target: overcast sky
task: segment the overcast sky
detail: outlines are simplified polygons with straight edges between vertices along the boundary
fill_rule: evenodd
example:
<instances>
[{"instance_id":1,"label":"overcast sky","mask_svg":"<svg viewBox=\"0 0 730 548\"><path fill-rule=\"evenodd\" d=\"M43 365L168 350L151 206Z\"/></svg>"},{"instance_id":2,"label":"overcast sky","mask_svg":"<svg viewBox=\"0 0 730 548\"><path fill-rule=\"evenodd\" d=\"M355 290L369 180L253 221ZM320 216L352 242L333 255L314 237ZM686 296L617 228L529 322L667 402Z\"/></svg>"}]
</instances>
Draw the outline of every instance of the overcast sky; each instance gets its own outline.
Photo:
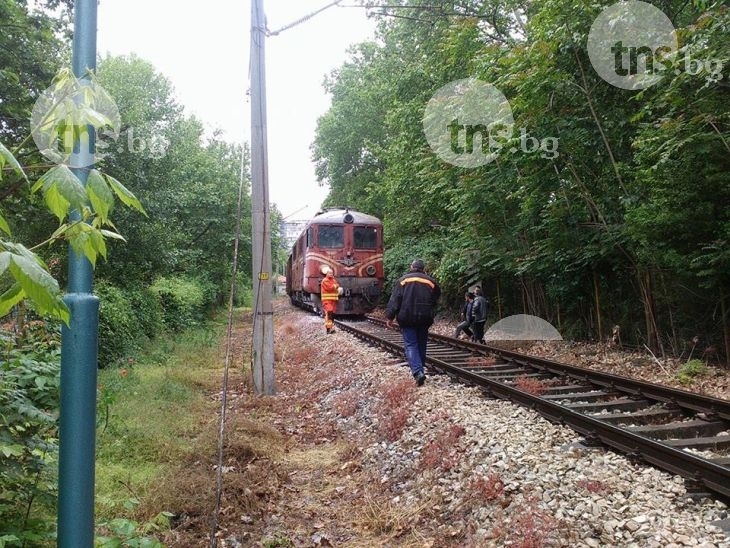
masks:
<instances>
[{"instance_id":1,"label":"overcast sky","mask_svg":"<svg viewBox=\"0 0 730 548\"><path fill-rule=\"evenodd\" d=\"M210 0L195 3L176 0L100 0L98 8L98 53L103 56L134 53L151 63L172 82L179 102L185 105L186 111L202 120L208 130L222 129L228 142L250 141L250 106L246 94L249 84L250 0ZM313 140L317 117L327 110L330 100L321 87L324 76L347 59L347 47L373 37L375 24L363 8L334 6L299 25L266 40L266 56L269 177L270 199L289 220L311 218L328 192L317 185L309 147ZM329 4L330 0L263 0L269 30L275 31Z\"/></svg>"}]
</instances>

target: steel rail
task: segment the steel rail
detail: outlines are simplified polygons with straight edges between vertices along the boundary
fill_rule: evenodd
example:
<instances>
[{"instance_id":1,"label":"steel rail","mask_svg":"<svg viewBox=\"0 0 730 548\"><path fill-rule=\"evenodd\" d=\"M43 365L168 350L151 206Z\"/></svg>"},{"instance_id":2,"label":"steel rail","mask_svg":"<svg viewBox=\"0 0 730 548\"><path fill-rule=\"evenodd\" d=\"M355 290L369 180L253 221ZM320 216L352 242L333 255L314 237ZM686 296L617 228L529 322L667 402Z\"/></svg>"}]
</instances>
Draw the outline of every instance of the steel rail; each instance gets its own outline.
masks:
<instances>
[{"instance_id":1,"label":"steel rail","mask_svg":"<svg viewBox=\"0 0 730 548\"><path fill-rule=\"evenodd\" d=\"M726 420L730 420L730 401L659 385L623 376L604 373L599 371L589 370L543 358L530 356L492 346L475 343L468 343L467 348L496 356L508 361L535 368L540 370L581 380L633 395L673 405L696 412L701 412ZM452 338L436 334L430 334L431 338L448 345L454 342Z\"/></svg>"},{"instance_id":2,"label":"steel rail","mask_svg":"<svg viewBox=\"0 0 730 548\"><path fill-rule=\"evenodd\" d=\"M439 358L427 355L427 365L439 372L465 384L479 386L485 395L510 401L532 409L551 422L567 426L586 437L589 442L599 442L620 452L635 460L642 460L664 470L671 472L726 498L730 498L730 468L715 463L664 443L641 435L573 410L554 402L529 393L507 384L484 376L472 368L457 366ZM429 340L435 343L457 348L473 354L495 354L508 361L597 384L618 391L624 391L635 397L640 397L686 408L696 412L713 413L727 420L730 402L655 385L643 381L597 372L479 344L469 343L430 333ZM402 344L338 321L339 326L359 338L402 356L404 352ZM383 326L383 321L369 318L371 323Z\"/></svg>"}]
</instances>

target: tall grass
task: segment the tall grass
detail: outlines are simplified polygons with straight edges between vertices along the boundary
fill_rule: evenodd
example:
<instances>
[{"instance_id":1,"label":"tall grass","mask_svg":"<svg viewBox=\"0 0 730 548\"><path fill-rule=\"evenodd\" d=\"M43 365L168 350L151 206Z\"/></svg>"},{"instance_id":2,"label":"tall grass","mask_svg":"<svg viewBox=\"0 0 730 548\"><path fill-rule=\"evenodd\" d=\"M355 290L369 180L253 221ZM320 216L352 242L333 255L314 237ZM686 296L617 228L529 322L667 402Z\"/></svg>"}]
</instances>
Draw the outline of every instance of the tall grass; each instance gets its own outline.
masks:
<instances>
[{"instance_id":1,"label":"tall grass","mask_svg":"<svg viewBox=\"0 0 730 548\"><path fill-rule=\"evenodd\" d=\"M154 492L161 481L196 449L198 438L216 413L217 404L209 395L218 389L222 364L219 342L225 327L211 324L151 343L135 361L122 368L103 369L99 374L100 403L96 469L97 519L102 521L123 517L135 517L136 507L150 492Z\"/></svg>"}]
</instances>

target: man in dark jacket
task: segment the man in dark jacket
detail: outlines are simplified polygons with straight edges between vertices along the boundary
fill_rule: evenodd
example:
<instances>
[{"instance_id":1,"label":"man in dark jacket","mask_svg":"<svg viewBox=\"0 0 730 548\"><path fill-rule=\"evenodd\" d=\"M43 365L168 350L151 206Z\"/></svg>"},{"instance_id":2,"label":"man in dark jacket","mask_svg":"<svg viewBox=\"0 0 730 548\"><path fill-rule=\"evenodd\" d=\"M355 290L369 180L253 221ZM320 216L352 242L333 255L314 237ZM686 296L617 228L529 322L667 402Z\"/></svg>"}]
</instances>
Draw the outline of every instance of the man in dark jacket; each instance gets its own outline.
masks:
<instances>
[{"instance_id":1,"label":"man in dark jacket","mask_svg":"<svg viewBox=\"0 0 730 548\"><path fill-rule=\"evenodd\" d=\"M413 375L418 386L422 386L425 381L424 367L426 358L426 350L429 327L433 324L436 304L440 296L440 287L432 277L425 273L425 266L424 261L417 259L410 264L410 271L395 282L392 293L385 312L388 326L394 328L394 320L397 319L403 338L406 357Z\"/></svg>"},{"instance_id":2,"label":"man in dark jacket","mask_svg":"<svg viewBox=\"0 0 730 548\"><path fill-rule=\"evenodd\" d=\"M488 308L489 304L487 300L483 295L481 287L476 287L474 290L475 297L472 305L471 314L473 337L473 341L479 343L484 343L483 339L488 312Z\"/></svg>"},{"instance_id":3,"label":"man in dark jacket","mask_svg":"<svg viewBox=\"0 0 730 548\"><path fill-rule=\"evenodd\" d=\"M469 339L472 339L473 335L471 328L471 312L474 298L474 294L471 292L466 292L464 305L462 306L461 321L456 327L453 338L459 339L461 332L465 333Z\"/></svg>"}]
</instances>

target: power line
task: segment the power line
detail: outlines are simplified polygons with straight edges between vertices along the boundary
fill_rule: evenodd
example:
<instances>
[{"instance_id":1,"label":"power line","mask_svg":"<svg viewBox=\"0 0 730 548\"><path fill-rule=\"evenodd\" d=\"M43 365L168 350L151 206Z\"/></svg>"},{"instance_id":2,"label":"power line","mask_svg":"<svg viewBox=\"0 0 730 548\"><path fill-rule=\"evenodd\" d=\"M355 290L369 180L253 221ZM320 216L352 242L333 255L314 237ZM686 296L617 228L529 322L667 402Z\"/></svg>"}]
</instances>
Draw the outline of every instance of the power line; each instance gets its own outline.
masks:
<instances>
[{"instance_id":1,"label":"power line","mask_svg":"<svg viewBox=\"0 0 730 548\"><path fill-rule=\"evenodd\" d=\"M284 26L279 29L275 31L267 31L267 36L275 36L283 32L301 24L311 19L315 16L324 11L336 5L340 4L344 0L336 0L321 8L316 10L289 24Z\"/></svg>"}]
</instances>

